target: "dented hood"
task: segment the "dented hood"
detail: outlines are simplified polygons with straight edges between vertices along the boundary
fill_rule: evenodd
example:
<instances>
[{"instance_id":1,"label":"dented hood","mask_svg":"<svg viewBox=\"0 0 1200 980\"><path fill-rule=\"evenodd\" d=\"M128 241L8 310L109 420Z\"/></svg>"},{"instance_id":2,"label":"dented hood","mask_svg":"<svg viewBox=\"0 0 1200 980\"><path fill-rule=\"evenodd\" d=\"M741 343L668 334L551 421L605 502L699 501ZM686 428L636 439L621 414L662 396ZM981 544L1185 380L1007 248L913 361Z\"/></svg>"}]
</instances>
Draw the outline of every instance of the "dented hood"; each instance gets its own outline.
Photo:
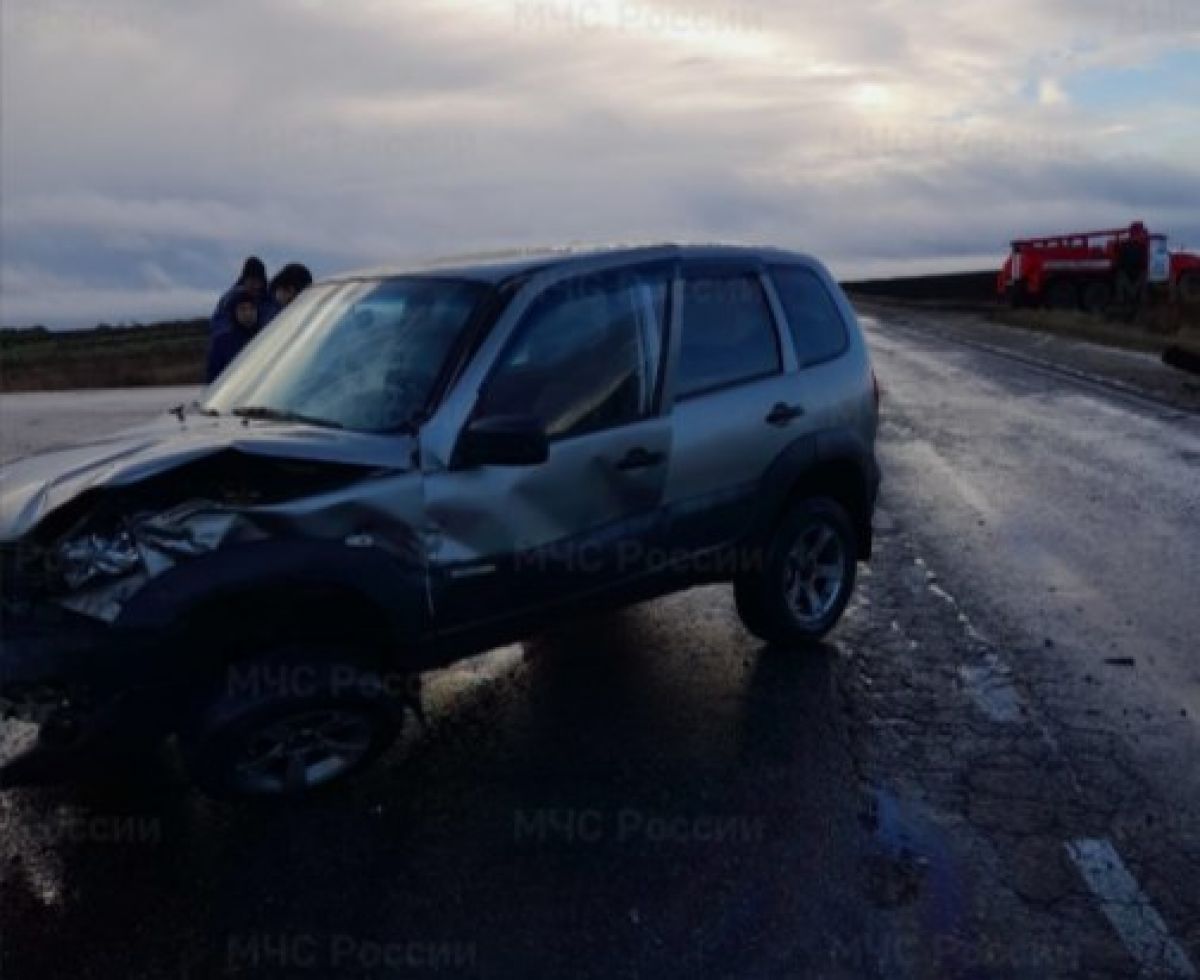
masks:
<instances>
[{"instance_id":1,"label":"dented hood","mask_svg":"<svg viewBox=\"0 0 1200 980\"><path fill-rule=\"evenodd\" d=\"M16 541L35 527L43 518L89 489L129 485L202 458L230 450L259 456L355 465L399 472L412 468L416 441L409 435L359 433L298 424L187 415L183 420L169 415L160 420L86 443L41 453L0 467L0 542Z\"/></svg>"}]
</instances>

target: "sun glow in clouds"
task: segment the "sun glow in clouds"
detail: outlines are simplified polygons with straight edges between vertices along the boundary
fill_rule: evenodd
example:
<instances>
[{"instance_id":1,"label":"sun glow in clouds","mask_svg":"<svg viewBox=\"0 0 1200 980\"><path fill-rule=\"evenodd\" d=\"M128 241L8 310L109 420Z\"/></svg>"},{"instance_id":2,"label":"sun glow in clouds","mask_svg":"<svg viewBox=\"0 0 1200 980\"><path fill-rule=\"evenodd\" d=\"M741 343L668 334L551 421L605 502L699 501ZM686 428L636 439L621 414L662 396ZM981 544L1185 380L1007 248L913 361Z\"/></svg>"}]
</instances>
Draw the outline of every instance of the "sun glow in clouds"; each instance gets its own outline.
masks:
<instances>
[{"instance_id":1,"label":"sun glow in clouds","mask_svg":"<svg viewBox=\"0 0 1200 980\"><path fill-rule=\"evenodd\" d=\"M850 91L849 100L854 107L865 110L882 110L894 108L897 102L894 90L887 85L876 83L863 83L854 86Z\"/></svg>"}]
</instances>

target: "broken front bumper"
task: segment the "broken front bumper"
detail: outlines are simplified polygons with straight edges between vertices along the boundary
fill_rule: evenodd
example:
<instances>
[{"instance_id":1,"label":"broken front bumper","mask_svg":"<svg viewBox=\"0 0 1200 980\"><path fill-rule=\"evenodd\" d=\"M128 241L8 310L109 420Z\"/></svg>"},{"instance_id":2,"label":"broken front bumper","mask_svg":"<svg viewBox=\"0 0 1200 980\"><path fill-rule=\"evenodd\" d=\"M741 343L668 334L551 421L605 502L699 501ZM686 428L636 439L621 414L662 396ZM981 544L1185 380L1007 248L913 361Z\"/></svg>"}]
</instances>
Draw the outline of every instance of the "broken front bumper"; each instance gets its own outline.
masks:
<instances>
[{"instance_id":1,"label":"broken front bumper","mask_svg":"<svg viewBox=\"0 0 1200 980\"><path fill-rule=\"evenodd\" d=\"M147 741L165 721L166 700L128 683L140 659L136 639L103 623L51 607L39 607L14 613L6 611L0 622L0 786L47 782L67 778L102 759Z\"/></svg>"}]
</instances>

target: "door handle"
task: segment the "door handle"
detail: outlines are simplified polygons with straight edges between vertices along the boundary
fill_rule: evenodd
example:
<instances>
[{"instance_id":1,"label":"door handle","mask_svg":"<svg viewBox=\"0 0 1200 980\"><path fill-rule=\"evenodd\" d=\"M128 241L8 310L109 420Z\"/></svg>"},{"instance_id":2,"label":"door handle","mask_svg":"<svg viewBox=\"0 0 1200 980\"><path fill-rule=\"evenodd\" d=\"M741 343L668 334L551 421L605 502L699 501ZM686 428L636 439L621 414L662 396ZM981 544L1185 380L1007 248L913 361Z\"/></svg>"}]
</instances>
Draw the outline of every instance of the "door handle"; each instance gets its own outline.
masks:
<instances>
[{"instance_id":1,"label":"door handle","mask_svg":"<svg viewBox=\"0 0 1200 980\"><path fill-rule=\"evenodd\" d=\"M627 452L625 456L616 463L616 468L622 471L628 471L647 468L659 465L665 460L665 453L659 452L651 452L641 447L635 447Z\"/></svg>"},{"instance_id":2,"label":"door handle","mask_svg":"<svg viewBox=\"0 0 1200 980\"><path fill-rule=\"evenodd\" d=\"M786 426L792 421L804 415L804 408L799 405L791 405L782 402L775 404L764 420L768 423L775 426Z\"/></svg>"}]
</instances>

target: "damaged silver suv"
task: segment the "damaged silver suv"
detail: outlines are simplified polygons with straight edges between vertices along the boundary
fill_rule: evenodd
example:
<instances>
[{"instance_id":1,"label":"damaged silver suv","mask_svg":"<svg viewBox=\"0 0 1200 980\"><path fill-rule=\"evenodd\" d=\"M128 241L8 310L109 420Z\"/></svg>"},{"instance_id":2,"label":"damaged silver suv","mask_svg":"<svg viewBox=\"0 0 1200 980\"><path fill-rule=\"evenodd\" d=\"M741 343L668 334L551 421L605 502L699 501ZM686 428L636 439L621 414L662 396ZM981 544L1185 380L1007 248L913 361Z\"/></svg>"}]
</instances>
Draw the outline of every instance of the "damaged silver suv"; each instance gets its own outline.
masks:
<instances>
[{"instance_id":1,"label":"damaged silver suv","mask_svg":"<svg viewBox=\"0 0 1200 980\"><path fill-rule=\"evenodd\" d=\"M3 567L2 701L6 717L24 721L30 744L0 769L7 784L61 778L103 756L156 746L172 735L194 780L221 796L295 796L357 771L387 748L418 701L420 673L513 640L582 609L625 604L706 582L731 581L745 626L769 643L796 648L822 637L839 620L854 586L857 561L868 558L879 475L874 455L878 392L855 314L822 265L807 257L774 250L665 246L584 253L551 253L337 277L310 288L244 351L201 401L116 437L23 460L3 471L0 515Z\"/></svg>"}]
</instances>

